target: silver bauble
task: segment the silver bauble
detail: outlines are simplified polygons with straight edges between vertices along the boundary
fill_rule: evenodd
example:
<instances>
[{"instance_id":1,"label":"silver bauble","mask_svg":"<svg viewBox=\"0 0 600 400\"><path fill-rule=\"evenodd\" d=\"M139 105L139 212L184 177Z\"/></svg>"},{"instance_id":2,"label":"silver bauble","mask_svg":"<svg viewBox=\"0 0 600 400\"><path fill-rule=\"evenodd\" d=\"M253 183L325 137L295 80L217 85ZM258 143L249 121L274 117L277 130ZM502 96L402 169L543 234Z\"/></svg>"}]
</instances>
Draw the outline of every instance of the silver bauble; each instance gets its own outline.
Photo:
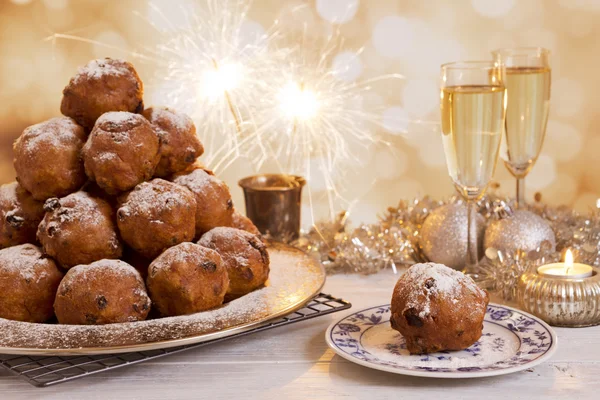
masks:
<instances>
[{"instance_id":1,"label":"silver bauble","mask_svg":"<svg viewBox=\"0 0 600 400\"><path fill-rule=\"evenodd\" d=\"M430 261L442 264L457 270L462 270L465 266L467 259L467 251L468 223L467 208L466 204L460 203L448 204L434 209L427 217L422 226L419 238L419 244L426 258ZM477 245L479 257L483 257L483 236L485 225L485 219L482 215L477 214L476 222L477 226L477 243L473 242L473 245Z\"/></svg>"},{"instance_id":2,"label":"silver bauble","mask_svg":"<svg viewBox=\"0 0 600 400\"><path fill-rule=\"evenodd\" d=\"M545 240L550 243L550 252L555 252L556 242L555 234L547 221L541 217L534 213L526 210L515 210L512 216L507 216L490 222L485 232L484 245L486 249L491 248L505 252L515 252L519 250L530 252L539 248Z\"/></svg>"}]
</instances>

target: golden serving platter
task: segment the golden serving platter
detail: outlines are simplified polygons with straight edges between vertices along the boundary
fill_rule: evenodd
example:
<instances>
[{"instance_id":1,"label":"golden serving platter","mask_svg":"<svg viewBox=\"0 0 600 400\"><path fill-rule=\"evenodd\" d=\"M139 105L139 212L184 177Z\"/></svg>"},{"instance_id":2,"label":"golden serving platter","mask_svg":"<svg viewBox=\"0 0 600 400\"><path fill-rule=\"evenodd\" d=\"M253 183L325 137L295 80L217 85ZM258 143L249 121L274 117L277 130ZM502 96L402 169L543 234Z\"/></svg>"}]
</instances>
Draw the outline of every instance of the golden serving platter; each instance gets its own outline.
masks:
<instances>
[{"instance_id":1,"label":"golden serving platter","mask_svg":"<svg viewBox=\"0 0 600 400\"><path fill-rule=\"evenodd\" d=\"M0 354L46 355L86 355L122 353L154 350L198 343L228 336L249 330L267 321L284 315L299 309L320 292L325 281L325 272L322 265L299 250L289 246L277 243L270 243L271 270L268 283L262 288L213 310L190 315L156 319L137 322L90 326L84 325L37 324L0 319Z\"/></svg>"}]
</instances>

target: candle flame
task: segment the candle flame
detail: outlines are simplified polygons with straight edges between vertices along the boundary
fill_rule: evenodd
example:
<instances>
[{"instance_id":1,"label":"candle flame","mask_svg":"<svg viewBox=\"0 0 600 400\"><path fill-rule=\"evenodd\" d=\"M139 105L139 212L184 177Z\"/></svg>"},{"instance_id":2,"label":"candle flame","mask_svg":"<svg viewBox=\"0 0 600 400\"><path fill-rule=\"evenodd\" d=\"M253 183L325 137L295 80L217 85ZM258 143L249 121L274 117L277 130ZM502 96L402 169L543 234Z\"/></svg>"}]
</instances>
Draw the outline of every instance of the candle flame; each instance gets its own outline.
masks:
<instances>
[{"instance_id":1,"label":"candle flame","mask_svg":"<svg viewBox=\"0 0 600 400\"><path fill-rule=\"evenodd\" d=\"M572 268L574 263L573 256L573 255L570 249L567 249L567 250L565 254L565 258L564 262L565 266L565 271L566 275L569 275L570 271Z\"/></svg>"}]
</instances>

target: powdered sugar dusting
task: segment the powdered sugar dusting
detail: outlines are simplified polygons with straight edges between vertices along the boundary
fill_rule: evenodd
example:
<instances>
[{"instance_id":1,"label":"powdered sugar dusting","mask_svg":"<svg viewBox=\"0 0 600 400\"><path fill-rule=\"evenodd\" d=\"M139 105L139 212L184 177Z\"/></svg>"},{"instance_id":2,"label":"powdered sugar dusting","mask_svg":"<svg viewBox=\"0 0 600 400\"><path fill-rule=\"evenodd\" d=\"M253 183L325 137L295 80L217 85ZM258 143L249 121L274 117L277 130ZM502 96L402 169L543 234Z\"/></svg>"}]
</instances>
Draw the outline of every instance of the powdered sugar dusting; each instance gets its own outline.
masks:
<instances>
[{"instance_id":1,"label":"powdered sugar dusting","mask_svg":"<svg viewBox=\"0 0 600 400\"><path fill-rule=\"evenodd\" d=\"M22 135L17 142L18 147L23 146L22 149L28 154L35 153L49 149L54 149L57 153L64 149L70 149L74 143L80 148L83 144L84 137L85 135L83 129L70 118L66 117L56 117L41 123L33 125L25 129Z\"/></svg>"},{"instance_id":2,"label":"powdered sugar dusting","mask_svg":"<svg viewBox=\"0 0 600 400\"><path fill-rule=\"evenodd\" d=\"M48 199L44 206L47 211L42 221L38 227L38 237L44 248L45 253L53 257L66 268L79 264L87 264L100 258L118 258L121 254L121 245L117 235L111 206L104 200L97 198L86 192L78 191L60 199L54 198ZM69 247L74 245L78 247L79 252L71 252Z\"/></svg>"},{"instance_id":3,"label":"powdered sugar dusting","mask_svg":"<svg viewBox=\"0 0 600 400\"><path fill-rule=\"evenodd\" d=\"M187 132L192 130L193 128L193 121L187 115L183 114L173 113L170 119L170 121L178 131L183 132Z\"/></svg>"},{"instance_id":4,"label":"powdered sugar dusting","mask_svg":"<svg viewBox=\"0 0 600 400\"><path fill-rule=\"evenodd\" d=\"M106 224L109 217L104 214L100 207L104 202L103 200L93 197L88 192L79 191L60 199L61 209L59 212L54 212L51 214L46 214L45 220L51 220L53 217L61 223L66 223L75 222L81 225L89 228L95 226L101 226Z\"/></svg>"},{"instance_id":5,"label":"powdered sugar dusting","mask_svg":"<svg viewBox=\"0 0 600 400\"><path fill-rule=\"evenodd\" d=\"M70 269L65 276L63 280L63 284L71 284L75 281L80 282L93 282L89 277L96 275L100 271L108 272L111 277L118 280L124 279L128 277L134 277L139 283L142 288L144 287L144 282L139 272L135 268L123 261L119 260L111 260L103 259L87 265L80 265ZM147 296L144 292L143 296Z\"/></svg>"},{"instance_id":6,"label":"powdered sugar dusting","mask_svg":"<svg viewBox=\"0 0 600 400\"><path fill-rule=\"evenodd\" d=\"M225 185L224 183L217 178L209 174L202 169L196 169L189 173L176 176L173 182L186 186L195 193L200 194L209 194L206 192L216 192L218 187ZM216 193L212 195L216 197Z\"/></svg>"},{"instance_id":7,"label":"powdered sugar dusting","mask_svg":"<svg viewBox=\"0 0 600 400\"><path fill-rule=\"evenodd\" d=\"M246 231L230 227L217 227L204 234L201 238L198 243L203 246L214 249L220 252L221 256L226 263L233 266L240 266L244 267L250 264L248 257L253 252L259 253L260 252L249 244L254 239L259 239L253 234Z\"/></svg>"},{"instance_id":8,"label":"powdered sugar dusting","mask_svg":"<svg viewBox=\"0 0 600 400\"><path fill-rule=\"evenodd\" d=\"M292 308L300 305L320 290L325 278L323 270L319 263L297 250L281 245L273 245L269 250L272 260L272 266L269 282L262 288L213 310L185 316L172 317L131 323L124 323L96 326L55 325L49 324L32 324L0 319L0 346L10 348L49 349L59 349L56 353L61 354L60 349L72 349L91 347L133 345L210 334L212 339L223 334L216 331L258 323L287 312ZM112 348L104 351L114 353L120 350ZM27 350L13 349L12 352L23 353ZM12 351L5 348L0 351L6 353ZM129 349L119 349L124 352Z\"/></svg>"},{"instance_id":9,"label":"powdered sugar dusting","mask_svg":"<svg viewBox=\"0 0 600 400\"><path fill-rule=\"evenodd\" d=\"M414 308L419 313L419 317L424 318L430 314L432 298L437 298L442 297L455 304L460 301L459 296L463 290L480 293L484 297L484 292L479 288L471 278L458 271L447 267L441 264L431 263L423 263L414 265L407 270L400 279L405 283L401 286L409 289L408 300L404 311L410 308Z\"/></svg>"},{"instance_id":10,"label":"powdered sugar dusting","mask_svg":"<svg viewBox=\"0 0 600 400\"><path fill-rule=\"evenodd\" d=\"M79 68L74 78L74 83L78 83L82 80L91 79L100 79L105 76L110 75L118 77L126 75L128 72L123 66L123 61L107 59L96 59L91 61L87 64Z\"/></svg>"},{"instance_id":11,"label":"powdered sugar dusting","mask_svg":"<svg viewBox=\"0 0 600 400\"><path fill-rule=\"evenodd\" d=\"M14 277L18 276L23 280L28 282L32 281L39 282L47 276L45 270L52 261L44 259L41 249L31 244L21 245L10 247L0 250L0 278L4 276Z\"/></svg>"},{"instance_id":12,"label":"powdered sugar dusting","mask_svg":"<svg viewBox=\"0 0 600 400\"><path fill-rule=\"evenodd\" d=\"M135 190L129 194L121 209L126 214L132 213L147 218L151 218L162 210L174 211L184 209L190 205L195 209L195 199L190 191L184 187L159 178L156 178L151 181L142 183L136 186ZM163 223L159 220L156 220L157 223Z\"/></svg>"},{"instance_id":13,"label":"powdered sugar dusting","mask_svg":"<svg viewBox=\"0 0 600 400\"><path fill-rule=\"evenodd\" d=\"M163 128L161 119L165 120L176 130L180 133L188 132L194 129L194 124L191 118L185 114L163 107L154 107L144 112L148 113L147 117L150 122L157 125L162 129Z\"/></svg>"},{"instance_id":14,"label":"powdered sugar dusting","mask_svg":"<svg viewBox=\"0 0 600 400\"><path fill-rule=\"evenodd\" d=\"M244 242L256 236L246 231L231 227L217 227L206 233L202 237L201 241L205 243L209 243L214 241L220 239L227 243L230 243L235 241Z\"/></svg>"},{"instance_id":15,"label":"powdered sugar dusting","mask_svg":"<svg viewBox=\"0 0 600 400\"><path fill-rule=\"evenodd\" d=\"M197 202L196 225L197 230L207 231L215 227L214 223L218 220L220 226L226 226L231 224L233 212L231 197L228 186L222 181L202 169L196 169L188 173L178 174L174 176L173 182L186 187L194 193ZM210 225L205 222L206 216L210 216Z\"/></svg>"},{"instance_id":16,"label":"powdered sugar dusting","mask_svg":"<svg viewBox=\"0 0 600 400\"><path fill-rule=\"evenodd\" d=\"M99 124L105 123L124 124L131 124L138 123L144 119L138 114L131 113L123 111L114 111L112 112L108 112L99 117L96 123Z\"/></svg>"}]
</instances>

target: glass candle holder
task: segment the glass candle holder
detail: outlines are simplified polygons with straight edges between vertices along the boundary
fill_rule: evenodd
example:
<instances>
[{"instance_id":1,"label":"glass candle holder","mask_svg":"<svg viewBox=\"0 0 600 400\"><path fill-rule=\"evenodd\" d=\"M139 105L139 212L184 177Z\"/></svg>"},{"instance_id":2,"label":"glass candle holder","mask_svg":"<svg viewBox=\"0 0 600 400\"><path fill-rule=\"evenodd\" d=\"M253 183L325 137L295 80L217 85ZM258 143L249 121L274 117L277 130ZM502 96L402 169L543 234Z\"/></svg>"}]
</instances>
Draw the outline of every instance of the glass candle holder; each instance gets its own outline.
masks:
<instances>
[{"instance_id":1,"label":"glass candle holder","mask_svg":"<svg viewBox=\"0 0 600 400\"><path fill-rule=\"evenodd\" d=\"M551 325L561 327L586 327L600 324L600 269L593 267L591 277L558 277L538 272L538 267L533 267L521 276L518 286L517 295L519 304L522 309L539 317Z\"/></svg>"},{"instance_id":2,"label":"glass candle holder","mask_svg":"<svg viewBox=\"0 0 600 400\"><path fill-rule=\"evenodd\" d=\"M260 232L276 240L288 243L298 238L301 224L301 197L302 189L306 182L304 178L299 176L280 174L262 174L241 179L238 183L244 191L247 217L256 225Z\"/></svg>"}]
</instances>

